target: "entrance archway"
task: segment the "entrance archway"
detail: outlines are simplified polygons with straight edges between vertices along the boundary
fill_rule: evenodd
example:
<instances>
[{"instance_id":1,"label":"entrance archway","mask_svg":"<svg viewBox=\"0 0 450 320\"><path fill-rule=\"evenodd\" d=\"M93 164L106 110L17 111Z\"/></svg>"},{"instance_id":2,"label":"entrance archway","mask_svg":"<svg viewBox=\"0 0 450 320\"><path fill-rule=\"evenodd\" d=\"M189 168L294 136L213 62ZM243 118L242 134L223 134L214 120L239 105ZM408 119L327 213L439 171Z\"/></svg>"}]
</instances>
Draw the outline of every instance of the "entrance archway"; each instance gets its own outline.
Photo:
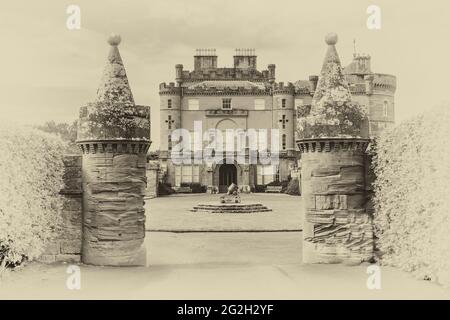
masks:
<instances>
[{"instance_id":1,"label":"entrance archway","mask_svg":"<svg viewBox=\"0 0 450 320\"><path fill-rule=\"evenodd\" d=\"M235 165L233 164L221 164L219 170L219 192L226 192L228 187L231 183L233 183L237 184L237 169Z\"/></svg>"}]
</instances>

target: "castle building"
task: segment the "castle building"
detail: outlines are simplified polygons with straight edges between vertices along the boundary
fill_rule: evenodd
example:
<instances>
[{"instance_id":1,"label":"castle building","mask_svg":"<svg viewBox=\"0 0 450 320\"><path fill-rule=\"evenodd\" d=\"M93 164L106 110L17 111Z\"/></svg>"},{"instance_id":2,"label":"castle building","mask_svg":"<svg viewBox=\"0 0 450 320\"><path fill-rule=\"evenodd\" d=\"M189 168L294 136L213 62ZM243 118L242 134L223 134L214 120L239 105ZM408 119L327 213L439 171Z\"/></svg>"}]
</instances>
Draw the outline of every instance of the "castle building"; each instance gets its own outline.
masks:
<instances>
[{"instance_id":1,"label":"castle building","mask_svg":"<svg viewBox=\"0 0 450 320\"><path fill-rule=\"evenodd\" d=\"M193 183L198 183L208 188L211 192L218 191L223 192L230 183L236 183L241 189L252 190L256 187L275 181L285 181L289 179L292 169L296 168L300 154L295 146L296 112L301 106L310 105L318 82L318 76L310 76L308 80L300 80L293 83L276 82L275 64L268 65L266 70L257 70L257 57L253 49L237 49L233 59L235 64L231 67L218 67L218 58L214 49L198 49L194 58L194 71L185 70L182 64L175 65L175 83L161 83L159 88L160 102L160 144L159 159L165 182L175 186ZM177 129L186 129L193 136L195 121L201 121L202 133L212 128L224 132L229 129L256 130L267 130L278 129L278 139L268 139L267 148L271 150L278 146L280 160L275 165L261 162L253 163L242 163L225 161L226 156L221 160L210 163L180 164L171 157L172 149L176 142L172 138L173 131ZM351 63L343 70L349 85L354 100L364 106L368 113L371 136L377 136L380 131L394 123L394 97L396 86L395 76L385 74L373 73L370 66L370 55L355 55Z\"/></svg>"}]
</instances>

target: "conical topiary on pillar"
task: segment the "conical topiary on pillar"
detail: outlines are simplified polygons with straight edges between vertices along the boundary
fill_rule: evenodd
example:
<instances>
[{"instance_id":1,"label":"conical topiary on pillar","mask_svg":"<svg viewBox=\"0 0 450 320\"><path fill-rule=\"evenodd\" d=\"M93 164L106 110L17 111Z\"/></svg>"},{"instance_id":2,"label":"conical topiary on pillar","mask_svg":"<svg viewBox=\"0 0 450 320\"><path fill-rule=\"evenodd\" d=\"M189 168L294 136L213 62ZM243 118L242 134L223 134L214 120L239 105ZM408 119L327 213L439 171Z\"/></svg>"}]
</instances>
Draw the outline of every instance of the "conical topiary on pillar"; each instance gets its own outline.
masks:
<instances>
[{"instance_id":1,"label":"conical topiary on pillar","mask_svg":"<svg viewBox=\"0 0 450 320\"><path fill-rule=\"evenodd\" d=\"M120 36L112 35L108 41L111 46L106 67L97 94L97 100L80 108L77 142L83 151L82 175L83 189L83 228L82 261L87 264L120 266L125 265L146 265L146 252L144 244L145 230L144 198L146 186L146 156L150 143L150 118L149 107L135 105L122 60L118 48Z\"/></svg>"},{"instance_id":2,"label":"conical topiary on pillar","mask_svg":"<svg viewBox=\"0 0 450 320\"><path fill-rule=\"evenodd\" d=\"M350 91L343 75L339 58L335 46L337 39L337 34L330 34L325 38L328 48L310 110L303 110L303 114L297 119L297 143L301 152L301 177L303 212L303 263L358 263L372 259L373 253L373 239L372 220L366 209L364 154L368 144L368 134L367 119L364 109L352 101Z\"/></svg>"}]
</instances>

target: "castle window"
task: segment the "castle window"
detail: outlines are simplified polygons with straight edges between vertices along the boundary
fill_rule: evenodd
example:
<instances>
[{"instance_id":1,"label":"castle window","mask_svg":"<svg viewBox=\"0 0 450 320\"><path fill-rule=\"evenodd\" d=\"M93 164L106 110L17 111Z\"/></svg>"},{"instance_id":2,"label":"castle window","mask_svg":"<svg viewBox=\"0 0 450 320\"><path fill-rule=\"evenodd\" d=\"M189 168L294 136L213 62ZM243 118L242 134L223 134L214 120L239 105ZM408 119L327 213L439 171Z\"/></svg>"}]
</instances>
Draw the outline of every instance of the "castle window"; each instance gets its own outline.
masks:
<instances>
[{"instance_id":1,"label":"castle window","mask_svg":"<svg viewBox=\"0 0 450 320\"><path fill-rule=\"evenodd\" d=\"M192 166L188 165L184 166L182 166L182 183L191 183L193 182L192 172L193 174Z\"/></svg>"},{"instance_id":2,"label":"castle window","mask_svg":"<svg viewBox=\"0 0 450 320\"><path fill-rule=\"evenodd\" d=\"M286 134L283 134L282 137L282 150L286 150Z\"/></svg>"},{"instance_id":3,"label":"castle window","mask_svg":"<svg viewBox=\"0 0 450 320\"><path fill-rule=\"evenodd\" d=\"M181 184L181 180L182 176L181 175L182 171L182 167L180 166L176 166L174 167L175 169L175 186L178 186L178 188Z\"/></svg>"},{"instance_id":4,"label":"castle window","mask_svg":"<svg viewBox=\"0 0 450 320\"><path fill-rule=\"evenodd\" d=\"M287 119L286 120L286 115L282 115L282 117L279 121L281 124L282 122L282 128L285 129L286 127L286 123L290 121Z\"/></svg>"},{"instance_id":5,"label":"castle window","mask_svg":"<svg viewBox=\"0 0 450 320\"><path fill-rule=\"evenodd\" d=\"M199 110L199 100L197 99L189 99L188 102L188 109L191 110Z\"/></svg>"},{"instance_id":6,"label":"castle window","mask_svg":"<svg viewBox=\"0 0 450 320\"><path fill-rule=\"evenodd\" d=\"M167 102L167 106L170 110L172 107L172 100L170 99L169 98Z\"/></svg>"},{"instance_id":7,"label":"castle window","mask_svg":"<svg viewBox=\"0 0 450 320\"><path fill-rule=\"evenodd\" d=\"M165 122L167 123L169 131L171 128L172 130L172 124L176 121L174 120L173 120L171 115L168 115L168 118Z\"/></svg>"},{"instance_id":8,"label":"castle window","mask_svg":"<svg viewBox=\"0 0 450 320\"><path fill-rule=\"evenodd\" d=\"M270 165L257 165L257 184L260 185L266 185L276 180L277 178L278 166Z\"/></svg>"},{"instance_id":9,"label":"castle window","mask_svg":"<svg viewBox=\"0 0 450 320\"><path fill-rule=\"evenodd\" d=\"M384 117L388 117L388 102L386 101L384 101L383 110L383 115Z\"/></svg>"},{"instance_id":10,"label":"castle window","mask_svg":"<svg viewBox=\"0 0 450 320\"><path fill-rule=\"evenodd\" d=\"M222 109L227 110L231 110L232 108L231 102L231 98L226 98L222 99Z\"/></svg>"},{"instance_id":11,"label":"castle window","mask_svg":"<svg viewBox=\"0 0 450 320\"><path fill-rule=\"evenodd\" d=\"M169 134L168 137L168 151L171 151L172 149L172 141L171 134Z\"/></svg>"},{"instance_id":12,"label":"castle window","mask_svg":"<svg viewBox=\"0 0 450 320\"><path fill-rule=\"evenodd\" d=\"M193 179L192 179L194 183L199 183L200 181L200 166L196 165L194 166L193 167Z\"/></svg>"},{"instance_id":13,"label":"castle window","mask_svg":"<svg viewBox=\"0 0 450 320\"><path fill-rule=\"evenodd\" d=\"M281 102L282 103L281 107L284 108L286 107L286 99L282 99Z\"/></svg>"},{"instance_id":14,"label":"castle window","mask_svg":"<svg viewBox=\"0 0 450 320\"><path fill-rule=\"evenodd\" d=\"M179 152L182 153L183 153L184 149L183 148L184 144L183 146L183 136L180 136L179 139L178 144L179 142L180 146Z\"/></svg>"},{"instance_id":15,"label":"castle window","mask_svg":"<svg viewBox=\"0 0 450 320\"><path fill-rule=\"evenodd\" d=\"M200 181L200 166L198 165L178 165L176 166L175 167L175 186L179 186L183 183L199 183Z\"/></svg>"},{"instance_id":16,"label":"castle window","mask_svg":"<svg viewBox=\"0 0 450 320\"><path fill-rule=\"evenodd\" d=\"M198 150L195 150L195 146L194 133L193 131L190 131L190 148L191 152L194 152Z\"/></svg>"},{"instance_id":17,"label":"castle window","mask_svg":"<svg viewBox=\"0 0 450 320\"><path fill-rule=\"evenodd\" d=\"M255 110L264 110L265 108L265 100L263 99L255 99L254 104L255 102Z\"/></svg>"}]
</instances>

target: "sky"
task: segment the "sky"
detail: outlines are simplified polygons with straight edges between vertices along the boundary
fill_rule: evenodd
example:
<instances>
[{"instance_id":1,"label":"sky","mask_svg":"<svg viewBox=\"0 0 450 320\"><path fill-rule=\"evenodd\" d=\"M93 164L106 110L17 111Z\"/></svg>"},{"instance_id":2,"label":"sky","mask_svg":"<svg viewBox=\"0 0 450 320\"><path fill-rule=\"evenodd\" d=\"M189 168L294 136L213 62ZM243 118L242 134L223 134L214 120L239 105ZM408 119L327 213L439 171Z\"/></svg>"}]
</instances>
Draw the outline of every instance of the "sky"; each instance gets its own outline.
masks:
<instances>
[{"instance_id":1,"label":"sky","mask_svg":"<svg viewBox=\"0 0 450 320\"><path fill-rule=\"evenodd\" d=\"M109 49L106 39L113 32L121 35L122 41L119 47L136 103L152 107L152 150L158 147L159 108L158 83L175 81L175 64L182 63L185 70L193 70L193 56L196 48L216 48L219 67L232 66L232 57L235 48L255 48L258 56L258 69L266 69L268 64L275 63L277 81L292 82L319 73L326 48L323 37L330 32L338 33L339 40L336 46L344 67L351 61L355 39L357 52L370 54L372 58L372 71L397 75L396 108L396 122L399 123L436 105L449 100L450 42L450 1L376 1L354 0L326 1L280 0L276 1L256 0L147 0L141 1L93 0L46 0L32 1L17 0L0 2L0 65L2 73L0 79L0 117L9 121L28 124L38 124L50 120L59 122L77 120L79 107L94 100ZM66 12L68 5L78 5L81 10L81 30L69 30L65 24L69 16ZM381 10L381 30L368 30L366 23L368 16L366 10L369 5L378 5Z\"/></svg>"}]
</instances>

